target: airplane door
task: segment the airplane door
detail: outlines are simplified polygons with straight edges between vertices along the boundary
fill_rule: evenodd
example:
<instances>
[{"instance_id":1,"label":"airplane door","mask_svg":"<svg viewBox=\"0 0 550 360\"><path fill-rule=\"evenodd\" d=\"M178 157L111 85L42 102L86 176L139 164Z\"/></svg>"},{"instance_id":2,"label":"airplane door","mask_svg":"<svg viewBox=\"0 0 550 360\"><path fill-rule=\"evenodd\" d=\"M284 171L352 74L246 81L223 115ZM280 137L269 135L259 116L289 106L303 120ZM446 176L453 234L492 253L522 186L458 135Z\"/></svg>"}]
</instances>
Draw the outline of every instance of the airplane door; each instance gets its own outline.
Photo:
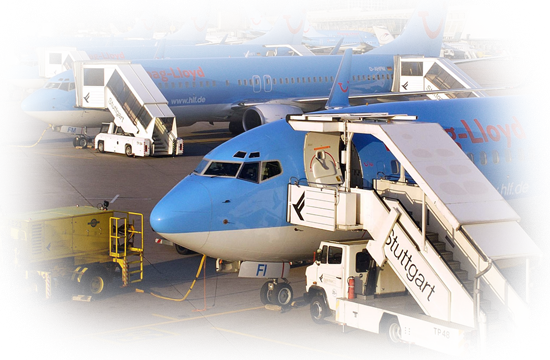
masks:
<instances>
[{"instance_id":1,"label":"airplane door","mask_svg":"<svg viewBox=\"0 0 550 360\"><path fill-rule=\"evenodd\" d=\"M338 185L343 183L343 179L340 164L340 144L341 142L339 134L333 134L317 133L311 132L306 135L304 149L304 166L308 182L311 186Z\"/></svg>"},{"instance_id":2,"label":"airplane door","mask_svg":"<svg viewBox=\"0 0 550 360\"><path fill-rule=\"evenodd\" d=\"M253 87L253 91L256 93L259 93L261 90L261 81L260 76L256 75L255 74L252 78Z\"/></svg>"},{"instance_id":3,"label":"airplane door","mask_svg":"<svg viewBox=\"0 0 550 360\"><path fill-rule=\"evenodd\" d=\"M272 80L271 76L267 75L265 75L263 76L264 84L264 91L267 92L271 92L272 88Z\"/></svg>"}]
</instances>

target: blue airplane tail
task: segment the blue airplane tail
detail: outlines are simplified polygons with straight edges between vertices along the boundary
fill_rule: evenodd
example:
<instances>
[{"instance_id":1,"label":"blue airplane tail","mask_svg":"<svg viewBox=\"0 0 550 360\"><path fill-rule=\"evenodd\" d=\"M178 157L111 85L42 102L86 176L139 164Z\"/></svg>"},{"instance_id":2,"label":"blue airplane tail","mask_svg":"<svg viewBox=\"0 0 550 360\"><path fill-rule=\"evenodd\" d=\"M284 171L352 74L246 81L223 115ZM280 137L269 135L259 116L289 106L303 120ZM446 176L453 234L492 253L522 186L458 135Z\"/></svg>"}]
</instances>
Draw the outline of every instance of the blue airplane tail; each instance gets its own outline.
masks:
<instances>
[{"instance_id":1,"label":"blue airplane tail","mask_svg":"<svg viewBox=\"0 0 550 360\"><path fill-rule=\"evenodd\" d=\"M307 13L307 9L309 5L309 0L289 0L272 29L266 34L250 41L246 44L254 44L259 45L266 44L281 44L300 45L302 42L302 36Z\"/></svg>"},{"instance_id":2,"label":"blue airplane tail","mask_svg":"<svg viewBox=\"0 0 550 360\"><path fill-rule=\"evenodd\" d=\"M436 1L432 0L430 1L423 1L415 10L413 14L407 23L401 35L388 44L372 50L367 54L406 55L422 55L430 57L439 57L440 53L445 25L447 10L447 1Z\"/></svg>"},{"instance_id":3,"label":"blue airplane tail","mask_svg":"<svg viewBox=\"0 0 550 360\"><path fill-rule=\"evenodd\" d=\"M258 10L254 5L250 4L243 4L244 10L246 12L246 16L248 16L248 20L250 20L250 26L252 30L261 31L270 31L273 26Z\"/></svg>"},{"instance_id":4,"label":"blue airplane tail","mask_svg":"<svg viewBox=\"0 0 550 360\"><path fill-rule=\"evenodd\" d=\"M350 106L349 101L349 82L351 74L352 50L351 48L347 48L345 52L340 65L336 78L335 82L333 84L330 95L325 107L327 109L334 109L348 107Z\"/></svg>"},{"instance_id":5,"label":"blue airplane tail","mask_svg":"<svg viewBox=\"0 0 550 360\"><path fill-rule=\"evenodd\" d=\"M118 34L117 36L128 38L152 38L156 28L157 28L157 15L159 11L160 0L151 0L151 2L147 8L140 17L133 29L129 31L122 34Z\"/></svg>"},{"instance_id":6,"label":"blue airplane tail","mask_svg":"<svg viewBox=\"0 0 550 360\"><path fill-rule=\"evenodd\" d=\"M192 42L201 43L206 42L206 31L208 28L208 24L210 20L210 14L212 11L212 0L200 0L195 7L184 24L179 31L173 34L166 36L165 40L184 40Z\"/></svg>"},{"instance_id":7,"label":"blue airplane tail","mask_svg":"<svg viewBox=\"0 0 550 360\"><path fill-rule=\"evenodd\" d=\"M324 35L318 32L313 26L310 22L306 20L304 26L304 36L311 38L314 37L326 37L326 35Z\"/></svg>"}]
</instances>

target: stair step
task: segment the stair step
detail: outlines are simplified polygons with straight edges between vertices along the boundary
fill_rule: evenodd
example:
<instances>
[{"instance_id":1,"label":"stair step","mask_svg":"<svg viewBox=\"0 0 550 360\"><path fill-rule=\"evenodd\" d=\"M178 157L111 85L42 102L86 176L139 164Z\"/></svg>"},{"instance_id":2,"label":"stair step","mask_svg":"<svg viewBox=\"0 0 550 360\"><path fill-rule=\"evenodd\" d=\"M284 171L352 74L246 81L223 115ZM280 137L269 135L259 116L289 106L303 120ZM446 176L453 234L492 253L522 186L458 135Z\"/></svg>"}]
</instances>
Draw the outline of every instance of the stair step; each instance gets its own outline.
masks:
<instances>
[{"instance_id":1,"label":"stair step","mask_svg":"<svg viewBox=\"0 0 550 360\"><path fill-rule=\"evenodd\" d=\"M464 281L468 280L468 271L464 270L456 270L458 271L454 271L454 272L456 276L460 281Z\"/></svg>"},{"instance_id":2,"label":"stair step","mask_svg":"<svg viewBox=\"0 0 550 360\"><path fill-rule=\"evenodd\" d=\"M500 320L492 320L488 321L489 331L489 333L498 332L502 332L506 331L506 321L502 320L498 319Z\"/></svg>"},{"instance_id":3,"label":"stair step","mask_svg":"<svg viewBox=\"0 0 550 360\"><path fill-rule=\"evenodd\" d=\"M474 289L474 281L470 280L465 280L467 281L463 281L462 283L467 291L471 294L469 295L473 295Z\"/></svg>"},{"instance_id":4,"label":"stair step","mask_svg":"<svg viewBox=\"0 0 550 360\"><path fill-rule=\"evenodd\" d=\"M481 299L480 304L482 309L486 311L489 310L491 310L491 300L489 300Z\"/></svg>"},{"instance_id":5,"label":"stair step","mask_svg":"<svg viewBox=\"0 0 550 360\"><path fill-rule=\"evenodd\" d=\"M483 309L487 315L487 320L489 321L498 320L498 310L488 309L489 310Z\"/></svg>"},{"instance_id":6,"label":"stair step","mask_svg":"<svg viewBox=\"0 0 550 360\"><path fill-rule=\"evenodd\" d=\"M446 261L452 261L454 258L454 256L452 252L450 251L442 251L444 252L440 252L440 256Z\"/></svg>"},{"instance_id":7,"label":"stair step","mask_svg":"<svg viewBox=\"0 0 550 360\"><path fill-rule=\"evenodd\" d=\"M431 243L439 242L439 237L438 233L432 232L427 232L426 235L426 239Z\"/></svg>"},{"instance_id":8,"label":"stair step","mask_svg":"<svg viewBox=\"0 0 550 360\"><path fill-rule=\"evenodd\" d=\"M455 260L450 260L452 261L447 261L447 264L451 270L455 271L460 270L461 263L460 262Z\"/></svg>"},{"instance_id":9,"label":"stair step","mask_svg":"<svg viewBox=\"0 0 550 360\"><path fill-rule=\"evenodd\" d=\"M438 253L441 253L445 251L446 249L446 244L440 241L436 241L438 242L433 242L431 243L434 248L435 248Z\"/></svg>"}]
</instances>

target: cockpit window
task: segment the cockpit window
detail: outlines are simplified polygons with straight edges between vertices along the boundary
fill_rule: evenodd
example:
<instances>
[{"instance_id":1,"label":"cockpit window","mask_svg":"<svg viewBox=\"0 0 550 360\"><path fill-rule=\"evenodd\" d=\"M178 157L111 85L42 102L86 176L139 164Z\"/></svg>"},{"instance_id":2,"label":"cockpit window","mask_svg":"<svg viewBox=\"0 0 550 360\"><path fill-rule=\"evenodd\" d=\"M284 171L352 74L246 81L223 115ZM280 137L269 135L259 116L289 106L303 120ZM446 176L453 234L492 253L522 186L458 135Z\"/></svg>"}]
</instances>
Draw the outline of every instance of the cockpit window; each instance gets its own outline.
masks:
<instances>
[{"instance_id":1,"label":"cockpit window","mask_svg":"<svg viewBox=\"0 0 550 360\"><path fill-rule=\"evenodd\" d=\"M236 176L242 163L220 162L212 161L206 170L203 175L210 176L215 176L234 177Z\"/></svg>"},{"instance_id":2,"label":"cockpit window","mask_svg":"<svg viewBox=\"0 0 550 360\"><path fill-rule=\"evenodd\" d=\"M194 173L199 174L201 174L206 167L210 160L206 159L204 159L198 164L199 165L195 168Z\"/></svg>"},{"instance_id":3,"label":"cockpit window","mask_svg":"<svg viewBox=\"0 0 550 360\"><path fill-rule=\"evenodd\" d=\"M264 181L271 178L276 176L282 173L282 171L281 164L277 161L270 161L266 162L262 162L262 176L261 180Z\"/></svg>"},{"instance_id":4,"label":"cockpit window","mask_svg":"<svg viewBox=\"0 0 550 360\"><path fill-rule=\"evenodd\" d=\"M245 180L257 183L259 182L258 176L259 172L259 163L257 162L251 162L249 163L244 163L238 176L239 179Z\"/></svg>"}]
</instances>

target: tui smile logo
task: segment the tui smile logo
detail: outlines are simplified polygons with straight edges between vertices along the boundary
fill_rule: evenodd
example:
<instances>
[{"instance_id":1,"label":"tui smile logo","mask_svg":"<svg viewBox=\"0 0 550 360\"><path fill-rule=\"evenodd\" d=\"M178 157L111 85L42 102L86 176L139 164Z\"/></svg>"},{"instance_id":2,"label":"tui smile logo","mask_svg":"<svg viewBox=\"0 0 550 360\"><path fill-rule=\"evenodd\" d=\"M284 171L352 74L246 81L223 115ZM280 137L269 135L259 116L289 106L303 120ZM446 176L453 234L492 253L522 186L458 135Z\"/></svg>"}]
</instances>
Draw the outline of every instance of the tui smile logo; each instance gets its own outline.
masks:
<instances>
[{"instance_id":1,"label":"tui smile logo","mask_svg":"<svg viewBox=\"0 0 550 360\"><path fill-rule=\"evenodd\" d=\"M206 27L208 24L208 18L210 15L210 13L208 11L206 14L206 20L205 20L203 25L201 26L197 25L197 21L199 18L195 16L191 16L190 19L193 20L193 24L195 25L195 30L196 28L198 32L202 32Z\"/></svg>"},{"instance_id":2,"label":"tui smile logo","mask_svg":"<svg viewBox=\"0 0 550 360\"><path fill-rule=\"evenodd\" d=\"M342 82L338 82L338 84L340 88L343 93L347 93L349 89L349 81L348 81L345 88L344 89L343 84Z\"/></svg>"},{"instance_id":3,"label":"tui smile logo","mask_svg":"<svg viewBox=\"0 0 550 360\"><path fill-rule=\"evenodd\" d=\"M424 25L424 29L426 33L430 39L434 39L439 36L440 33L443 28L443 24L445 21L444 17L439 20L439 25L435 31L432 30L428 24L427 17L431 15L429 11L418 11L418 16L422 18L422 24ZM447 3L445 0L443 3L443 10L447 10Z\"/></svg>"},{"instance_id":4,"label":"tui smile logo","mask_svg":"<svg viewBox=\"0 0 550 360\"><path fill-rule=\"evenodd\" d=\"M153 28L155 25L155 20L153 20L153 22L150 27L149 25L148 27L147 23L147 19L141 19L142 23L143 21L143 27L144 25L146 29L150 31L154 29ZM152 16L156 19L158 17L155 15Z\"/></svg>"},{"instance_id":5,"label":"tui smile logo","mask_svg":"<svg viewBox=\"0 0 550 360\"><path fill-rule=\"evenodd\" d=\"M300 198L296 204L293 204L293 206L298 216L301 221L304 221L304 219L301 213L305 205L305 193L304 191Z\"/></svg>"},{"instance_id":6,"label":"tui smile logo","mask_svg":"<svg viewBox=\"0 0 550 360\"><path fill-rule=\"evenodd\" d=\"M290 19L292 19L292 15L283 15L283 19L287 20L286 21L286 25L288 28L288 32L289 30L292 34L296 35L304 25L304 19L300 19L300 22L297 27L292 27L292 25L290 25ZM304 7L302 10L302 14L304 14L306 13L306 9Z\"/></svg>"},{"instance_id":7,"label":"tui smile logo","mask_svg":"<svg viewBox=\"0 0 550 360\"><path fill-rule=\"evenodd\" d=\"M265 16L261 15L260 16L260 20L257 21L259 22L254 21L255 18L250 18L250 21L252 21L252 24L256 25L260 25L262 21L262 18Z\"/></svg>"}]
</instances>

